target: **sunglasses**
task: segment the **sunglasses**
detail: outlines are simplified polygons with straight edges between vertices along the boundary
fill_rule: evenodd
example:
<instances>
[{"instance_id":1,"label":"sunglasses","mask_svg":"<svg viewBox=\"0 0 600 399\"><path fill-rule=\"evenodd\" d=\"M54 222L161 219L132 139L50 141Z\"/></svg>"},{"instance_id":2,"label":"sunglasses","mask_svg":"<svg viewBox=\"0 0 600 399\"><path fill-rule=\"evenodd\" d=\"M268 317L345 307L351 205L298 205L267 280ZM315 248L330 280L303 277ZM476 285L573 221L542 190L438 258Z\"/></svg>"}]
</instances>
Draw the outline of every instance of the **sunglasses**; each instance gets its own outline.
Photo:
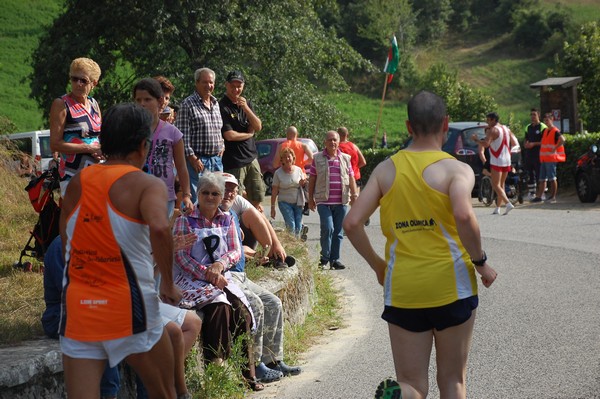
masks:
<instances>
[{"instance_id":1,"label":"sunglasses","mask_svg":"<svg viewBox=\"0 0 600 399\"><path fill-rule=\"evenodd\" d=\"M219 192L202 191L201 194L205 196L209 196L210 195L214 197L218 197L221 196L221 193Z\"/></svg>"},{"instance_id":2,"label":"sunglasses","mask_svg":"<svg viewBox=\"0 0 600 399\"><path fill-rule=\"evenodd\" d=\"M87 85L92 82L91 81L85 78L75 77L76 76L71 76L70 79L72 83L80 83L84 85Z\"/></svg>"}]
</instances>

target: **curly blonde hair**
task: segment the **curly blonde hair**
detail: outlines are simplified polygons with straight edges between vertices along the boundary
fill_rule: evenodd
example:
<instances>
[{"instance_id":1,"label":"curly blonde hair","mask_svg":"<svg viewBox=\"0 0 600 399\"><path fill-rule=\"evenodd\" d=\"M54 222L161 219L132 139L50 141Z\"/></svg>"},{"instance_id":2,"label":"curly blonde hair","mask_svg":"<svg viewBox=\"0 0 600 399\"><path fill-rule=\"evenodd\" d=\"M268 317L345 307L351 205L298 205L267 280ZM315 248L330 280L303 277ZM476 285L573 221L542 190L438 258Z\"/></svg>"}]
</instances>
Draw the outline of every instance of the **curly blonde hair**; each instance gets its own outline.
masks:
<instances>
[{"instance_id":1,"label":"curly blonde hair","mask_svg":"<svg viewBox=\"0 0 600 399\"><path fill-rule=\"evenodd\" d=\"M72 76L75 72L80 71L84 72L93 81L98 82L101 74L101 70L99 66L96 62L89 58L80 57L82 58L77 58L72 61L70 67L70 73Z\"/></svg>"}]
</instances>

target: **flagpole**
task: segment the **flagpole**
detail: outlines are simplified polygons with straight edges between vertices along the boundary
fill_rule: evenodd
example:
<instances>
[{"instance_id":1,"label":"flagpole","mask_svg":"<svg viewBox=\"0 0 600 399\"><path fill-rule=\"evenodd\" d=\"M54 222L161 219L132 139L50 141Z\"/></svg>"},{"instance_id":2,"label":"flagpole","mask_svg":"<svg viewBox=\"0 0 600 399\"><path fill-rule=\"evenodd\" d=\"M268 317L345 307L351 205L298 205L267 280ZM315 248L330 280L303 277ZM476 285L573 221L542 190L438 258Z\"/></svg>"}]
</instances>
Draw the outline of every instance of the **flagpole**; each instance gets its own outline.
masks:
<instances>
[{"instance_id":1,"label":"flagpole","mask_svg":"<svg viewBox=\"0 0 600 399\"><path fill-rule=\"evenodd\" d=\"M382 97L378 116L375 135L373 141L373 147L371 148L375 149L377 144L377 139L379 131L382 112L383 107L386 93L389 75L387 72L385 75L385 79Z\"/></svg>"}]
</instances>

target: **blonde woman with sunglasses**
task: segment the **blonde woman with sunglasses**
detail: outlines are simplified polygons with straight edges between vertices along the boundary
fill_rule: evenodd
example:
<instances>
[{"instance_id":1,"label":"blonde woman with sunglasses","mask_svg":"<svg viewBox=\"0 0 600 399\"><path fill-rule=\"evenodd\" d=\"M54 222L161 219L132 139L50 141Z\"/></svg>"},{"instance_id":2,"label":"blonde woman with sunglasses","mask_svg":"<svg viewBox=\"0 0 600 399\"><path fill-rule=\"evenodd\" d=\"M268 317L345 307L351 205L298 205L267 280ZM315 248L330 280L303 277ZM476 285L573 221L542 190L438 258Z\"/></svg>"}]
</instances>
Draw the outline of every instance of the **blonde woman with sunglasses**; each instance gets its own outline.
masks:
<instances>
[{"instance_id":1,"label":"blonde woman with sunglasses","mask_svg":"<svg viewBox=\"0 0 600 399\"><path fill-rule=\"evenodd\" d=\"M52 151L60 153L59 169L61 180L61 192L64 196L69 180L80 170L87 166L98 162L104 158L100 149L99 137L101 128L101 114L99 104L89 95L98 82L101 72L100 68L96 62L88 58L77 58L70 63L69 77L71 84L71 91L54 100L50 112L50 145Z\"/></svg>"}]
</instances>

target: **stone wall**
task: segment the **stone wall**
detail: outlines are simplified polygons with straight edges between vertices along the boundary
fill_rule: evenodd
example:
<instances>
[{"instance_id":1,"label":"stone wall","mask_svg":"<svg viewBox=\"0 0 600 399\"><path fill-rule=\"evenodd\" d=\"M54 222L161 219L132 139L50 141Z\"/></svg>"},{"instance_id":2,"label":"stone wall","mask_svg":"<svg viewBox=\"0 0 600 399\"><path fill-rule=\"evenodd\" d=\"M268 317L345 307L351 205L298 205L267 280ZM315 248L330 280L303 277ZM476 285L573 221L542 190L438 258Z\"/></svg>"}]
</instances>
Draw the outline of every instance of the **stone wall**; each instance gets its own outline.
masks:
<instances>
[{"instance_id":1,"label":"stone wall","mask_svg":"<svg viewBox=\"0 0 600 399\"><path fill-rule=\"evenodd\" d=\"M24 342L16 346L0 348L0 399L60 399L65 398L62 359L58 340L42 339ZM311 308L314 289L314 281L309 267L301 267L296 266L281 270L273 270L267 278L261 279L258 283L279 296L282 300L284 311L284 318L286 323L297 324L302 323ZM121 367L122 383L118 398L123 399L135 398L135 377L130 369Z\"/></svg>"}]
</instances>

